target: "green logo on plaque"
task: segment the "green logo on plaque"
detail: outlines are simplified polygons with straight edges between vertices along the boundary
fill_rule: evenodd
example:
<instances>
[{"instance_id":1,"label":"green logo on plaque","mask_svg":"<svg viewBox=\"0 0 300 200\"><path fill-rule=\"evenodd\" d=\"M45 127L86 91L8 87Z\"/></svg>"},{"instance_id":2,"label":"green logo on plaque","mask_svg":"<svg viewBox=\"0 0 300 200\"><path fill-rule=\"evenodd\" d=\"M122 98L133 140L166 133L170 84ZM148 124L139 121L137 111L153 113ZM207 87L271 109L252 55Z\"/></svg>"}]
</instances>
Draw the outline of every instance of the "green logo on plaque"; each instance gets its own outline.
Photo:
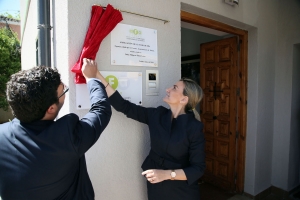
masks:
<instances>
[{"instance_id":1,"label":"green logo on plaque","mask_svg":"<svg viewBox=\"0 0 300 200\"><path fill-rule=\"evenodd\" d=\"M140 31L136 29L132 29L131 31L130 29L130 33L133 33L135 35L141 34L141 31Z\"/></svg>"},{"instance_id":2,"label":"green logo on plaque","mask_svg":"<svg viewBox=\"0 0 300 200\"><path fill-rule=\"evenodd\" d=\"M118 80L115 76L111 75L108 75L105 79L110 85L113 89L116 89L118 86Z\"/></svg>"}]
</instances>

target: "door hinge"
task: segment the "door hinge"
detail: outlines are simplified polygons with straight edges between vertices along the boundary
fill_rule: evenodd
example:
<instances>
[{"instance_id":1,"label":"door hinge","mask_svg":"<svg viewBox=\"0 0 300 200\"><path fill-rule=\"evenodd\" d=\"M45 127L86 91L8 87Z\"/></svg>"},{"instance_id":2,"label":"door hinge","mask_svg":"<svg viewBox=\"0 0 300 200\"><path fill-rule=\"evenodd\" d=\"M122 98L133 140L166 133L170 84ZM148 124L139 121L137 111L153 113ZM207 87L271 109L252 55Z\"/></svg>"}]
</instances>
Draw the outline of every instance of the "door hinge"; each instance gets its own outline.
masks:
<instances>
[{"instance_id":1,"label":"door hinge","mask_svg":"<svg viewBox=\"0 0 300 200\"><path fill-rule=\"evenodd\" d=\"M240 132L236 131L236 139L240 138L239 137L239 133Z\"/></svg>"},{"instance_id":2,"label":"door hinge","mask_svg":"<svg viewBox=\"0 0 300 200\"><path fill-rule=\"evenodd\" d=\"M236 93L237 96L240 96L240 88L237 88Z\"/></svg>"}]
</instances>

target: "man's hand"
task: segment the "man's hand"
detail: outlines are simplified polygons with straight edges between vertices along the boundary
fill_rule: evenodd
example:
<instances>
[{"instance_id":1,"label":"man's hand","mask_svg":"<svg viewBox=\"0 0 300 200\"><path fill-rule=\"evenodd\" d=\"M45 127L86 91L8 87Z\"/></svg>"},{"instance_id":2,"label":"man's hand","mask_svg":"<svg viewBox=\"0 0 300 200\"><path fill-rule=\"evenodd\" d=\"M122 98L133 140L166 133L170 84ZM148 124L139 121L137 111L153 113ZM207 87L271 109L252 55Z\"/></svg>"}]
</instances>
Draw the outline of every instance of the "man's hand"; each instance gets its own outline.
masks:
<instances>
[{"instance_id":1,"label":"man's hand","mask_svg":"<svg viewBox=\"0 0 300 200\"><path fill-rule=\"evenodd\" d=\"M90 59L84 58L83 60L82 71L83 75L88 83L88 81L91 78L96 78L97 72L98 74L97 63L95 61Z\"/></svg>"}]
</instances>

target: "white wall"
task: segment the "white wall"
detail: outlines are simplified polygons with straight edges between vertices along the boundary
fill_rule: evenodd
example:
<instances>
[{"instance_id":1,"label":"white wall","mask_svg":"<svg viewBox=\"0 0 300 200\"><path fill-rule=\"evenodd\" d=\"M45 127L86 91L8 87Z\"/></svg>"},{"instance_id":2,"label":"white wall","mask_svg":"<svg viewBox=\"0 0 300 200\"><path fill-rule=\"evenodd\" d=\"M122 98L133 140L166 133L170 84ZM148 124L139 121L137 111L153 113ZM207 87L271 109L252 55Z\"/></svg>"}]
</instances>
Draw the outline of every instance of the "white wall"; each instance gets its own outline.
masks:
<instances>
[{"instance_id":1,"label":"white wall","mask_svg":"<svg viewBox=\"0 0 300 200\"><path fill-rule=\"evenodd\" d=\"M256 147L257 143L257 139L258 123L257 119L258 111L258 70L259 66L258 65L258 44L257 40L258 34L257 28L250 28L248 34L248 80L247 103L247 114L246 147L245 172L244 191L250 194L255 195L258 193L254 191L257 169L256 169L257 149Z\"/></svg>"},{"instance_id":2,"label":"white wall","mask_svg":"<svg viewBox=\"0 0 300 200\"><path fill-rule=\"evenodd\" d=\"M224 37L209 34L189 29L183 28L181 28L181 56L189 56L193 55L200 54L200 44L207 42L218 40L222 39Z\"/></svg>"},{"instance_id":3,"label":"white wall","mask_svg":"<svg viewBox=\"0 0 300 200\"><path fill-rule=\"evenodd\" d=\"M258 88L257 110L258 110L256 118L257 120L256 153L255 170L254 194L259 193L271 186L272 170L272 149L273 127L274 91L274 83L276 48L276 35L277 27L276 29L277 8L278 4L271 0L267 1L258 1L257 7L259 15L259 18L257 22L258 49L257 56L258 62L257 75L258 80L257 84ZM251 77L248 77L248 85L252 84ZM247 124L247 126L251 126L251 124ZM248 136L251 133L247 133ZM247 146L252 144L247 144Z\"/></svg>"},{"instance_id":4,"label":"white wall","mask_svg":"<svg viewBox=\"0 0 300 200\"><path fill-rule=\"evenodd\" d=\"M124 199L137 200L146 199L146 183L144 178L141 174L142 170L140 167L149 150L149 140L148 129L143 125L132 120L126 118L121 114L114 111L111 121L97 143L86 154L89 173L92 181L97 199ZM167 2L162 4L160 0L152 1L120 1L116 0L109 2L117 8L170 20L172 22L165 24L160 21L124 13L122 23L156 29L158 32L158 53L160 80L161 88L160 86L159 96L145 96L145 89L143 92L143 106L156 106L162 103L162 99L165 95L165 88L171 85L180 78L180 19L180 3L170 4ZM56 52L57 58L55 59L59 70L64 71L63 78L69 80L70 90L69 96L70 106L70 111L83 116L87 111L77 111L75 108L75 95L73 79L74 75L68 72L72 66L78 59L89 22L91 5L100 3L106 6L108 1L73 1L55 1L56 19L55 32L57 45ZM150 68L130 66L110 66L110 34L102 43L96 59L100 70L142 71L145 75L145 70ZM171 15L168 13L177 13Z\"/></svg>"},{"instance_id":5,"label":"white wall","mask_svg":"<svg viewBox=\"0 0 300 200\"><path fill-rule=\"evenodd\" d=\"M299 142L293 140L299 138L299 129L295 130L294 124L297 123L299 128L299 122L294 121L295 114L297 108L299 109L300 102L291 98L297 98L298 93L294 91L299 91L299 84L297 86L293 84L299 83L299 66L295 66L296 58L292 57L297 55L298 48L293 45L300 43L300 28L298 25L300 18L300 2L296 0L292 0L287 4L281 4L278 8L278 26L277 47L275 85L274 108L274 129L273 152L273 158L272 184L285 190L291 190L300 183L299 178L299 161L300 157L299 148Z\"/></svg>"},{"instance_id":6,"label":"white wall","mask_svg":"<svg viewBox=\"0 0 300 200\"><path fill-rule=\"evenodd\" d=\"M28 69L33 67L36 66L36 40L38 35L37 26L37 0L31 0L30 6L28 12L27 18L27 22L26 24L22 22L21 25L21 30L23 30L23 26L26 25L26 30L22 33L21 56L21 64L22 69ZM26 5L24 5L25 1L20 1L21 5L21 15L19 16L25 16L25 11ZM22 18L21 21L23 20Z\"/></svg>"},{"instance_id":7,"label":"white wall","mask_svg":"<svg viewBox=\"0 0 300 200\"><path fill-rule=\"evenodd\" d=\"M248 50L248 98L245 181L245 192L255 195L273 185L286 189L290 189L294 183L290 183L289 188L287 177L297 174L293 167L289 167L289 163L297 166L297 161L289 161L289 152L295 152L296 147L287 148L290 143L291 110L293 45L299 42L299 26L295 26L299 20L299 2L292 0L290 4L280 5L278 0L250 1L241 1L239 6L233 7L223 3L223 1L199 0L177 0L148 0L115 0L57 1L53 0L54 9L53 13L54 64L61 72L63 81L70 85L70 91L66 99L66 103L61 113L75 112L82 117L87 111L78 111L75 107L76 96L73 78L74 74L70 72L71 67L78 59L89 22L91 5L100 3L105 6L109 3L118 8L151 16L171 20L166 24L160 21L124 13L122 23L156 29L158 33L158 58L160 78L160 96L146 96L143 90L143 106L157 106L162 104L161 100L165 94L165 89L180 78L181 36L180 13L181 9L249 31ZM146 199L146 188L144 178L140 175L142 171L140 166L149 149L149 142L148 129L143 125L126 118L121 114L113 111L113 115L110 123L95 146L91 148L87 154L87 165L94 187L97 199L124 199L137 200ZM22 67L35 65L36 11L36 0L31 0L30 11L22 46ZM145 72L148 68L129 66L110 66L110 35L101 44L97 57L98 66L100 70L140 71Z\"/></svg>"},{"instance_id":8,"label":"white wall","mask_svg":"<svg viewBox=\"0 0 300 200\"><path fill-rule=\"evenodd\" d=\"M75 44L79 42L78 40L74 40L74 35L81 36L79 31L70 28L70 21L72 21L72 26L76 26L76 20L74 23L71 19L81 16L77 13L70 17L70 12L73 8L69 6L73 4L68 4L68 1L58 1L52 0L51 4L52 10L51 17L53 29L52 30L53 37L52 39L52 47L53 51L52 58L52 66L57 68L61 75L61 78L64 83L68 85L70 89L65 99L65 103L60 112L60 116L70 112L76 112L75 91L75 85L73 79L74 74L70 72L71 66L74 63L70 63L70 55L74 55L72 51L74 49L70 44ZM81 11L79 13L85 16L85 12ZM81 48L77 47L78 51ZM75 3L78 5L80 3ZM87 16L87 21L89 18Z\"/></svg>"}]
</instances>

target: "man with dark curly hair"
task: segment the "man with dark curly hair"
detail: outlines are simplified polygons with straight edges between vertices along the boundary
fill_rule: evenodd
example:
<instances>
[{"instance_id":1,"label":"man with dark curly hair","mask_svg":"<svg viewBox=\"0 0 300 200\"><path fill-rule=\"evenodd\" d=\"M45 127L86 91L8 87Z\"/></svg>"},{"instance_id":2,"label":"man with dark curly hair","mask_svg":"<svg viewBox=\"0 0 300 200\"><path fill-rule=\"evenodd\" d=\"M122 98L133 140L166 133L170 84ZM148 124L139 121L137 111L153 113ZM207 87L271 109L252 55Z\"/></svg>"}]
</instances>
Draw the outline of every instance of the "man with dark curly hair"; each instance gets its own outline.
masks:
<instances>
[{"instance_id":1,"label":"man with dark curly hair","mask_svg":"<svg viewBox=\"0 0 300 200\"><path fill-rule=\"evenodd\" d=\"M24 199L37 200L56 199L85 200L94 199L94 191L86 168L85 153L98 139L109 122L112 113L105 89L100 80L96 79L98 71L96 62L85 58L82 68L82 72L86 80L90 95L91 109L81 120L76 114L72 113L55 120L64 103L66 92L70 89L61 82L60 75L57 70L47 67L35 67L31 69L21 71L11 76L10 80L7 84L7 99L15 117L11 122L0 125L0 196L4 200L8 199L19 200L26 200Z\"/></svg>"}]
</instances>

